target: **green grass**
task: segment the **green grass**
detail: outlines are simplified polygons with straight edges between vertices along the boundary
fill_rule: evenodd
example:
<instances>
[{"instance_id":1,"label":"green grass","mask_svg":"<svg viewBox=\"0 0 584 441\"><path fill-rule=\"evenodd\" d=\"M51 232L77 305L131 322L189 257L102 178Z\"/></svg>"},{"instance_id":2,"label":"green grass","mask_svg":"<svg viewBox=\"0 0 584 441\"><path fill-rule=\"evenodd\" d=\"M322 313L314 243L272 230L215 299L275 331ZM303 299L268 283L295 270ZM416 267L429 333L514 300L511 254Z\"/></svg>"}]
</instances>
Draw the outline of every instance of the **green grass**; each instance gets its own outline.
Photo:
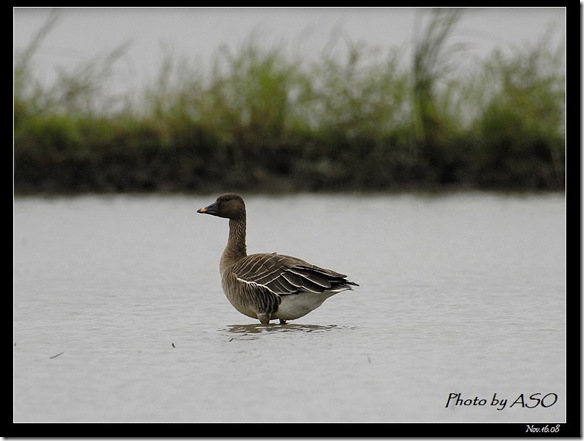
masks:
<instances>
[{"instance_id":1,"label":"green grass","mask_svg":"<svg viewBox=\"0 0 584 441\"><path fill-rule=\"evenodd\" d=\"M533 46L521 46L508 53L497 51L476 63L474 69L460 74L454 67L467 48L449 42L461 16L460 10L435 10L414 41L411 64L399 48L374 49L339 36L326 47L316 61L305 60L282 44L266 48L255 32L236 49L221 46L207 71L187 59L166 55L157 77L137 96L113 97L107 96L114 66L125 55L126 44L80 65L71 72L60 71L55 83L46 87L35 79L33 56L59 18L52 15L28 48L14 57L14 192L220 191L225 189L255 191L316 191L466 188L528 190L563 190L565 172L563 47L551 47L547 33Z\"/></svg>"}]
</instances>

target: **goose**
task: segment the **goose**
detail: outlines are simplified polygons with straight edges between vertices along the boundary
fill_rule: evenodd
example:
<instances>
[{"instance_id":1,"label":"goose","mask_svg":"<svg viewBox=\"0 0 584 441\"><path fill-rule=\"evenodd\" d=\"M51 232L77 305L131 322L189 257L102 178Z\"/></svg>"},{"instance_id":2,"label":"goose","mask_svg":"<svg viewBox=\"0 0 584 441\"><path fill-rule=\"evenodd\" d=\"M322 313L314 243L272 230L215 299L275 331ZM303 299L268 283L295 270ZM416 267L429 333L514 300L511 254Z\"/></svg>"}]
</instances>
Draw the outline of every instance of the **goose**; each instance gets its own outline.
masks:
<instances>
[{"instance_id":1,"label":"goose","mask_svg":"<svg viewBox=\"0 0 584 441\"><path fill-rule=\"evenodd\" d=\"M348 280L346 275L313 265L299 258L273 253L247 254L246 235L246 207L242 197L234 193L228 193L219 196L214 203L198 210L196 212L229 219L229 230L228 241L220 260L220 269L222 288L231 305L243 315L259 320L262 325L268 325L271 320L279 320L280 324L302 317L320 306L327 298L346 290L352 290L352 286L360 286L356 283Z\"/></svg>"}]
</instances>

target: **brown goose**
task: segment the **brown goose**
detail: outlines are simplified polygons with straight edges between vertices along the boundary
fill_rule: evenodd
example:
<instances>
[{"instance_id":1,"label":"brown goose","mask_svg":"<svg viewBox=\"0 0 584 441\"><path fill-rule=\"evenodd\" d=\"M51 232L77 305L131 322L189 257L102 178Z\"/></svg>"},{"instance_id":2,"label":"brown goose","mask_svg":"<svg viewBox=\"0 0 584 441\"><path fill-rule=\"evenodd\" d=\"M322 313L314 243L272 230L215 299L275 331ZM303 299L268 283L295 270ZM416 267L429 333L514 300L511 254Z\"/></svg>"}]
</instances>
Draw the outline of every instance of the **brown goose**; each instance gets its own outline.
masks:
<instances>
[{"instance_id":1,"label":"brown goose","mask_svg":"<svg viewBox=\"0 0 584 441\"><path fill-rule=\"evenodd\" d=\"M219 196L214 203L196 212L208 214L229 219L229 235L227 244L220 261L220 270L223 290L231 304L241 313L249 317L258 319L263 324L269 324L269 320L278 319L282 325L288 320L300 318L318 307L328 298L344 290L352 290L351 285L359 286L355 283L347 280L345 275L310 264L300 259L275 253L266 253L247 255L246 246L246 211L244 201L239 195L231 193Z\"/></svg>"}]
</instances>

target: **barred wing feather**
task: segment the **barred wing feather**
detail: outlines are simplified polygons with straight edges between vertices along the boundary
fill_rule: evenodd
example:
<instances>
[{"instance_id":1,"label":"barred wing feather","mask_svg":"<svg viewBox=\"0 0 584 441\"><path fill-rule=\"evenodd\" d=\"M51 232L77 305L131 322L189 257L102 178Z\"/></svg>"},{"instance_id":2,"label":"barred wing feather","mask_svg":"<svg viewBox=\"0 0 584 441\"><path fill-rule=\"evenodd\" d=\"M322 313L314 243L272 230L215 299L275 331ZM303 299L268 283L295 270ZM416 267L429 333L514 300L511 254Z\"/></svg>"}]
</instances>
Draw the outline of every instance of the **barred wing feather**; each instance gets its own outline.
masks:
<instances>
[{"instance_id":1,"label":"barred wing feather","mask_svg":"<svg viewBox=\"0 0 584 441\"><path fill-rule=\"evenodd\" d=\"M322 293L326 291L338 291L346 289L351 289L349 285L357 285L354 283L346 280L346 276L337 272L312 265L305 261L294 257L274 253L270 254L254 254L241 259L232 269L237 278L247 283L252 283L263 286L278 295L289 295L304 292Z\"/></svg>"}]
</instances>

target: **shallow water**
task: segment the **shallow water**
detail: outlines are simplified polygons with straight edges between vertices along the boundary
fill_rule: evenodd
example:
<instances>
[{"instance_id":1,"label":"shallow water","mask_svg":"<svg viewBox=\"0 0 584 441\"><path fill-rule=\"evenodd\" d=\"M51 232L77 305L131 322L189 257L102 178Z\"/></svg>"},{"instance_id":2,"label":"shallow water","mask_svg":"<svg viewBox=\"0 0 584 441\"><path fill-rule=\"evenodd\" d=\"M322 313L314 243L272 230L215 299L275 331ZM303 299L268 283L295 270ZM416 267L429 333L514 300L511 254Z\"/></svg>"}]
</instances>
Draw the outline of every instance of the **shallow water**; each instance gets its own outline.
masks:
<instances>
[{"instance_id":1,"label":"shallow water","mask_svg":"<svg viewBox=\"0 0 584 441\"><path fill-rule=\"evenodd\" d=\"M60 422L150 421L221 422L565 422L565 341L565 203L562 195L513 196L467 193L440 196L388 195L248 197L248 253L279 251L346 274L361 286L328 299L319 309L287 325L264 326L234 311L221 292L217 263L227 238L227 220L195 214L195 210L212 202L216 195L206 197L166 196L131 197L17 198L14 204L13 421ZM529 396L546 399L534 408Z\"/></svg>"}]
</instances>

